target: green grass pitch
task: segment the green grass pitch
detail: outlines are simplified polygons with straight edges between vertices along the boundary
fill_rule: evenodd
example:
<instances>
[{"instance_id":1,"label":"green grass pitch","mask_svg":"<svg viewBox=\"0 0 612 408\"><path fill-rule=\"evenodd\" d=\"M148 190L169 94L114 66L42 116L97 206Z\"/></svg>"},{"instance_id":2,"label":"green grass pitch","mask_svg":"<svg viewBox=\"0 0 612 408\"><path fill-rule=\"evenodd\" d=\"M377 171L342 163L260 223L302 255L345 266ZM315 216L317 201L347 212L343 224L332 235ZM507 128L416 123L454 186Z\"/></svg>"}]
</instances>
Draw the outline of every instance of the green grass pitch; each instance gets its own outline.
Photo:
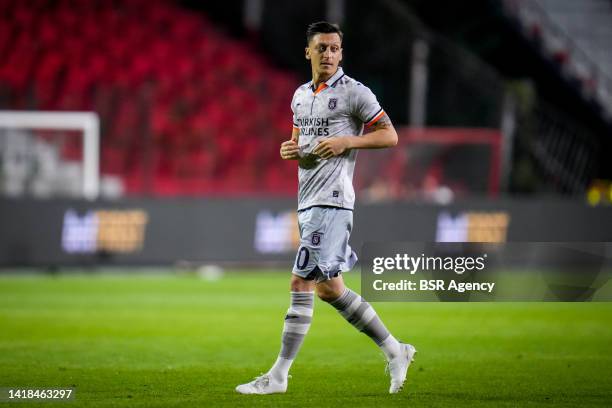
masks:
<instances>
[{"instance_id":1,"label":"green grass pitch","mask_svg":"<svg viewBox=\"0 0 612 408\"><path fill-rule=\"evenodd\" d=\"M505 407L528 406L566 407L612 406L612 303L374 303L374 307L396 337L414 344L419 351L403 391L397 395L387 395L389 380L385 374L382 355L366 336L357 332L328 305L317 299L313 324L292 370L287 395L247 396L235 394L234 387L269 368L277 355L284 314L288 305L288 273L232 271L214 283L191 276L161 275L118 275L0 276L0 387L76 387L76 399L67 406L183 407L188 406L318 406ZM358 274L347 274L347 284L358 290ZM38 403L13 404L0 401L0 406L42 406Z\"/></svg>"}]
</instances>

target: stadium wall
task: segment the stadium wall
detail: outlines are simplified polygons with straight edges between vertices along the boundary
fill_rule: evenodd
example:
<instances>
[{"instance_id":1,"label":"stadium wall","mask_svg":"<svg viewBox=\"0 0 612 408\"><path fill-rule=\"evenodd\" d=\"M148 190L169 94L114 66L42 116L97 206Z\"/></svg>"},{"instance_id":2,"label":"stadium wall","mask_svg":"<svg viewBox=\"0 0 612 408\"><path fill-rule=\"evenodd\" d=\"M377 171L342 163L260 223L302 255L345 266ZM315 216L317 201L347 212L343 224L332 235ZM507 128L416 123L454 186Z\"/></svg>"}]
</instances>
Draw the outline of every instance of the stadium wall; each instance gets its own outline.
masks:
<instances>
[{"instance_id":1,"label":"stadium wall","mask_svg":"<svg viewBox=\"0 0 612 408\"><path fill-rule=\"evenodd\" d=\"M150 265L196 265L214 263L258 264L278 262L285 265L292 260L298 245L295 204L292 199L172 199L166 200L134 199L109 202L99 201L43 200L0 199L0 267L24 266L51 267L61 266ZM465 241L481 242L528 241L612 241L612 207L588 207L580 203L559 201L483 200L444 206L412 203L362 204L355 210L355 227L350 241L358 250L364 241Z\"/></svg>"}]
</instances>

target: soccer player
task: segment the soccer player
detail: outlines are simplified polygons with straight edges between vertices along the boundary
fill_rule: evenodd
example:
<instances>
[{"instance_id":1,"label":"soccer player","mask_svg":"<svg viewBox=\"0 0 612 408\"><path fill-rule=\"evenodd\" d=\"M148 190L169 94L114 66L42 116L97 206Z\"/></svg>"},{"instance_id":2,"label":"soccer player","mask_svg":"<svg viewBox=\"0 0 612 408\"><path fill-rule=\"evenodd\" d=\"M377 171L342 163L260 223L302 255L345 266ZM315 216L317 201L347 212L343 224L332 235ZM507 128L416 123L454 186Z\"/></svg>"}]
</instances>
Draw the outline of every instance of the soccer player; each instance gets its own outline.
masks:
<instances>
[{"instance_id":1,"label":"soccer player","mask_svg":"<svg viewBox=\"0 0 612 408\"><path fill-rule=\"evenodd\" d=\"M341 67L343 34L337 25L319 21L307 27L305 55L312 67L312 81L299 87L294 94L291 106L293 113L293 129L291 140L281 143L280 154L283 160L298 160L299 191L298 196L298 217L300 241L291 279L291 303L285 318L280 352L274 365L269 371L251 382L237 386L236 391L245 394L286 393L288 372L309 329L313 314L314 294L334 307L353 327L369 336L380 348L386 357L391 380L389 393L397 393L403 386L409 366L416 351L412 345L401 343L389 332L370 304L344 285L341 273L351 270L357 259L348 242L352 227L355 196L352 181L357 149L373 149L396 146L398 138L393 125L370 89L346 75Z\"/></svg>"}]
</instances>

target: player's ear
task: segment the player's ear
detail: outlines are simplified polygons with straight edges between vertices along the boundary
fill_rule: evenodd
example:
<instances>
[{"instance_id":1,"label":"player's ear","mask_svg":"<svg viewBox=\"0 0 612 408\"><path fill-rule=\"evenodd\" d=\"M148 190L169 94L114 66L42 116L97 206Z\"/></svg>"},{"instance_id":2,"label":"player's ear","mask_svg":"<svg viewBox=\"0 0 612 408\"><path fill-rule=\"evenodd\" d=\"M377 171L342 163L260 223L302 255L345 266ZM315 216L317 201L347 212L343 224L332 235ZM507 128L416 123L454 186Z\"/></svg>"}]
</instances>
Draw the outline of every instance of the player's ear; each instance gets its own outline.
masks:
<instances>
[{"instance_id":1,"label":"player's ear","mask_svg":"<svg viewBox=\"0 0 612 408\"><path fill-rule=\"evenodd\" d=\"M311 58L311 54L310 49L311 48L307 47L305 49L305 58L308 60L312 59Z\"/></svg>"},{"instance_id":2,"label":"player's ear","mask_svg":"<svg viewBox=\"0 0 612 408\"><path fill-rule=\"evenodd\" d=\"M343 60L343 48L340 48L339 63Z\"/></svg>"}]
</instances>

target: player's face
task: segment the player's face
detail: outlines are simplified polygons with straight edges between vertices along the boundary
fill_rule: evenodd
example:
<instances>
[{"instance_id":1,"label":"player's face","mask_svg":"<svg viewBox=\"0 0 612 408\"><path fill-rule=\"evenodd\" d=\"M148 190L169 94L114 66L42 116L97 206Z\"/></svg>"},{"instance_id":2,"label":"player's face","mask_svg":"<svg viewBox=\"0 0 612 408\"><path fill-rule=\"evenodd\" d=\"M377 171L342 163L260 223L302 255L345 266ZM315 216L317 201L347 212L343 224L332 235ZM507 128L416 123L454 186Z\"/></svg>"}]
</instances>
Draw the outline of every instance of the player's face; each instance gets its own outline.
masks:
<instances>
[{"instance_id":1,"label":"player's face","mask_svg":"<svg viewBox=\"0 0 612 408\"><path fill-rule=\"evenodd\" d=\"M314 36L306 49L306 59L310 60L312 66L313 74L316 73L321 77L327 78L332 76L336 71L340 62L342 61L342 47L340 36L336 33L322 33Z\"/></svg>"}]
</instances>

